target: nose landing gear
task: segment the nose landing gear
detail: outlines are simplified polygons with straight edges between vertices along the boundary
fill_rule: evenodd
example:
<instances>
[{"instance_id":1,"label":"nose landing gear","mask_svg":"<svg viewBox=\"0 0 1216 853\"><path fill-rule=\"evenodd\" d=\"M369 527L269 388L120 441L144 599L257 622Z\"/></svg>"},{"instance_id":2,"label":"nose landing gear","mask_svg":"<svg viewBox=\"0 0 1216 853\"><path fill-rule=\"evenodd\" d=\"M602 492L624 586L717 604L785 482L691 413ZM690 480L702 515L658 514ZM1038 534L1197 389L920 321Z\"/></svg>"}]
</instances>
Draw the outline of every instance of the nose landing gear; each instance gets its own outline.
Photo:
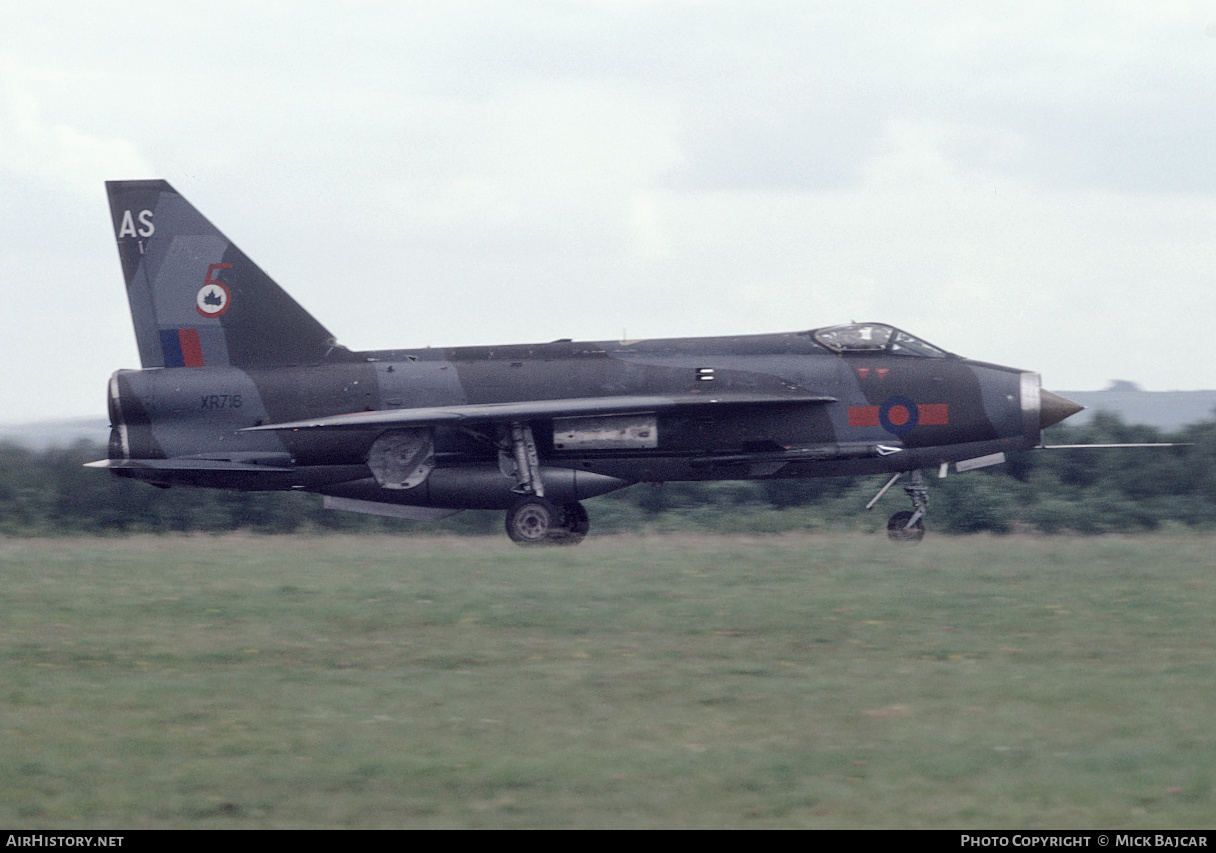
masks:
<instances>
[{"instance_id":1,"label":"nose landing gear","mask_svg":"<svg viewBox=\"0 0 1216 853\"><path fill-rule=\"evenodd\" d=\"M913 505L913 511L900 511L891 516L887 524L887 535L892 541L907 542L918 542L922 540L925 532L924 521L928 505L928 490L920 470L914 470L908 483L903 486ZM903 476L902 472L894 475L866 506L867 510L872 508L883 495Z\"/></svg>"},{"instance_id":2,"label":"nose landing gear","mask_svg":"<svg viewBox=\"0 0 1216 853\"><path fill-rule=\"evenodd\" d=\"M915 512L905 510L895 513L889 518L887 526L887 535L892 541L909 542L918 542L922 540L925 532L923 518L915 518Z\"/></svg>"}]
</instances>

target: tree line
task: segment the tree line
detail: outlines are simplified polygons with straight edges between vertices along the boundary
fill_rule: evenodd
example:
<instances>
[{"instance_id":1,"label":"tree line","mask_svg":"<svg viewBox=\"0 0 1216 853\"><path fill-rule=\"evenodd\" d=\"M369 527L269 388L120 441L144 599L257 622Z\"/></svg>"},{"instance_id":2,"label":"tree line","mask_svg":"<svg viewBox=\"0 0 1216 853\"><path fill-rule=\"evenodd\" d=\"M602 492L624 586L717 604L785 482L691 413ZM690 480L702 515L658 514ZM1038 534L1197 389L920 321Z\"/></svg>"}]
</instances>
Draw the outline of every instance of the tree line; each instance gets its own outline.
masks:
<instances>
[{"instance_id":1,"label":"tree line","mask_svg":"<svg viewBox=\"0 0 1216 853\"><path fill-rule=\"evenodd\" d=\"M1044 436L1047 444L1182 442L1190 446L1150 449L1037 451L1011 455L1005 464L941 479L926 471L930 489L930 527L941 532L1135 533L1170 528L1206 530L1216 529L1216 420L1197 423L1174 433L1124 423L1118 416L1099 413L1087 426L1056 426ZM0 535L19 536L250 531L260 533L389 531L482 534L497 532L502 524L501 512L465 512L439 523L422 523L322 510L320 497L298 493L251 493L182 488L160 489L81 466L106 455L104 447L85 441L67 447L37 451L13 444L0 444ZM871 514L862 509L885 480L878 477L638 485L587 503L595 532L698 530L733 532L882 528L888 515L907 504L900 488L892 489Z\"/></svg>"}]
</instances>

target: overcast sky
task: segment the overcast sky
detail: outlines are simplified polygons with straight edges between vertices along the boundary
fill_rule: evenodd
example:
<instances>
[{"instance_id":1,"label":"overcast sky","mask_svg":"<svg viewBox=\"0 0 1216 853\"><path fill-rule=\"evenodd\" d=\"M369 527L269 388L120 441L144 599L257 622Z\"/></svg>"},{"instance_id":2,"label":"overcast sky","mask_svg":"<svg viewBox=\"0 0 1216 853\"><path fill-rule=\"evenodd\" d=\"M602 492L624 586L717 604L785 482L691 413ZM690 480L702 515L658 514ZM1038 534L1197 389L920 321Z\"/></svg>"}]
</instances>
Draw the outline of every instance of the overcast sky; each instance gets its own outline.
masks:
<instances>
[{"instance_id":1,"label":"overcast sky","mask_svg":"<svg viewBox=\"0 0 1216 853\"><path fill-rule=\"evenodd\" d=\"M1097 389L1120 377L1154 390L1216 388L1216 2L871 2L614 0L485 2L6 2L0 5L0 259L4 271L0 422L104 414L105 380L114 369L139 366L104 194L105 179L166 178L351 349L792 331L852 320L884 320L963 355L1040 371L1048 389Z\"/></svg>"}]
</instances>

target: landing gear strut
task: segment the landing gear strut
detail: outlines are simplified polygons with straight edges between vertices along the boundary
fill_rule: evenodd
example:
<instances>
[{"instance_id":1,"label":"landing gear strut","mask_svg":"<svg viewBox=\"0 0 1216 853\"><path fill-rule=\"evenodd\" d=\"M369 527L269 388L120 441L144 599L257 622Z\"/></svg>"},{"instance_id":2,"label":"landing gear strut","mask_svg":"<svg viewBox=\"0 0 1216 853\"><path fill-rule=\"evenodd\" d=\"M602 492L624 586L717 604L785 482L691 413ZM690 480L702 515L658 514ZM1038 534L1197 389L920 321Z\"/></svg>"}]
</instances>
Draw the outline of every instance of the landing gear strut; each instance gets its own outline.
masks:
<instances>
[{"instance_id":1,"label":"landing gear strut","mask_svg":"<svg viewBox=\"0 0 1216 853\"><path fill-rule=\"evenodd\" d=\"M589 517L581 503L573 502L556 505L542 497L530 496L517 501L512 508L507 511L505 523L507 535L520 546L548 545L575 545L582 541L589 529Z\"/></svg>"},{"instance_id":2,"label":"landing gear strut","mask_svg":"<svg viewBox=\"0 0 1216 853\"><path fill-rule=\"evenodd\" d=\"M537 451L531 427L524 422L511 422L509 435L503 435L499 445L499 467L503 474L515 480L513 491L522 495L507 512L505 521L506 531L511 539L522 546L545 545L575 545L582 541L589 529L589 517L584 507L579 502L570 502L558 505L546 498Z\"/></svg>"},{"instance_id":3,"label":"landing gear strut","mask_svg":"<svg viewBox=\"0 0 1216 853\"><path fill-rule=\"evenodd\" d=\"M887 524L887 535L892 541L917 542L922 540L925 532L924 521L928 505L928 490L920 470L914 470L908 483L904 485L904 490L912 502L914 510L898 512L891 516ZM867 509L872 508L883 495L903 476L901 472L892 477L867 505Z\"/></svg>"}]
</instances>

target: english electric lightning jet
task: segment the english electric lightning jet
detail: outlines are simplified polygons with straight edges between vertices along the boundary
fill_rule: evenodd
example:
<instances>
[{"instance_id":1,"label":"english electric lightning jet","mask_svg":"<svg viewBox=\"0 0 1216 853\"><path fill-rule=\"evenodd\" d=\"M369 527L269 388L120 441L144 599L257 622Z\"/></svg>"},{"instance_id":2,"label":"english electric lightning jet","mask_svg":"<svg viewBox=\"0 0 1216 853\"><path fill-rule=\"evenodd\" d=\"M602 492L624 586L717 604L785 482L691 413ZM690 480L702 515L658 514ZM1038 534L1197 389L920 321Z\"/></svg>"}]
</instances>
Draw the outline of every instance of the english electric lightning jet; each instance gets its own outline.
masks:
<instances>
[{"instance_id":1,"label":"english electric lightning jet","mask_svg":"<svg viewBox=\"0 0 1216 853\"><path fill-rule=\"evenodd\" d=\"M143 370L119 370L109 379L110 457L92 465L156 485L315 492L329 508L415 519L438 519L470 508L505 510L507 534L521 545L578 543L589 530L588 515L581 501L641 482L827 477L887 473L893 475L871 505L905 472L912 509L892 515L887 530L892 539L920 540L927 503L921 468L966 470L1000 462L1006 453L1040 446L1040 431L1082 409L1070 400L1041 389L1039 374L963 358L882 322L854 323L769 335L629 341L574 342L354 352L346 348L164 180L107 182L111 213Z\"/></svg>"}]
</instances>

